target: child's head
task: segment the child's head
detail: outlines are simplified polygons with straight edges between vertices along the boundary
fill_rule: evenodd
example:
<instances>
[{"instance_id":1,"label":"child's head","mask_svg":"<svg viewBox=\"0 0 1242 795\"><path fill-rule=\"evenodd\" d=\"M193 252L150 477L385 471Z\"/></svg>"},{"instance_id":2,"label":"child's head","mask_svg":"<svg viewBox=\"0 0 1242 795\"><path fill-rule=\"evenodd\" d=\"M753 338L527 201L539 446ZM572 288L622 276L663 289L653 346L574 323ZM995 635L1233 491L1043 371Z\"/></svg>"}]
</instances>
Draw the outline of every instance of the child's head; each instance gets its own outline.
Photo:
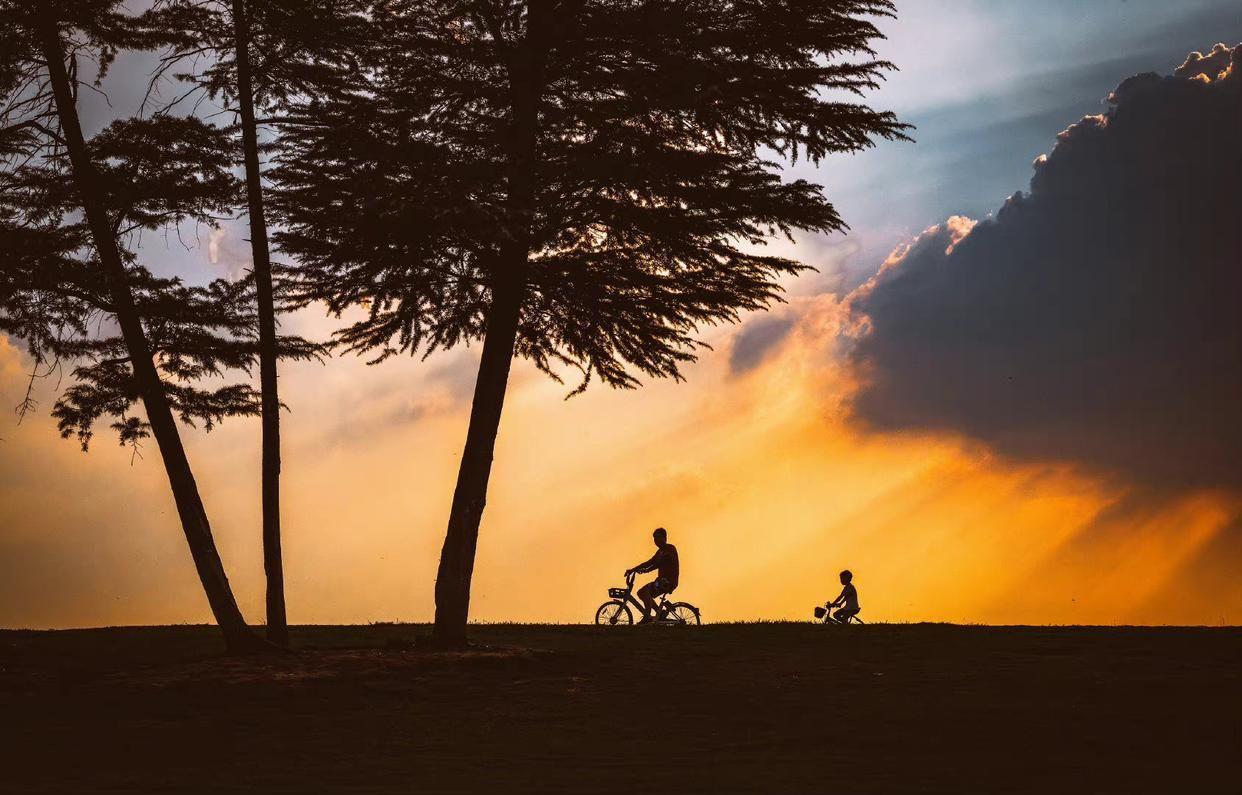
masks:
<instances>
[{"instance_id":1,"label":"child's head","mask_svg":"<svg viewBox=\"0 0 1242 795\"><path fill-rule=\"evenodd\" d=\"M843 585L848 584L852 581L852 574L849 570L845 570L839 573L840 581Z\"/></svg>"}]
</instances>

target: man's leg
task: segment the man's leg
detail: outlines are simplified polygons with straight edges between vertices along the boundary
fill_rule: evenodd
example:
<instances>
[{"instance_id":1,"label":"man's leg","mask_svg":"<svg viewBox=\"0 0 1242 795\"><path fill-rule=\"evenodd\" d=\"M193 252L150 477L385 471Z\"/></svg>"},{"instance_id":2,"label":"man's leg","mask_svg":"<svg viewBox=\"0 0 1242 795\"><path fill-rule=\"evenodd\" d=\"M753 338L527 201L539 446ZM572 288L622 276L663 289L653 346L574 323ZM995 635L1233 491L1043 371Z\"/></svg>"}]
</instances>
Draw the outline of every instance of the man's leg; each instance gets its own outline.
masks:
<instances>
[{"instance_id":1,"label":"man's leg","mask_svg":"<svg viewBox=\"0 0 1242 795\"><path fill-rule=\"evenodd\" d=\"M638 596L644 607L644 612L643 621L650 621L655 605L655 599L653 594L654 588L654 581L641 587L638 592Z\"/></svg>"}]
</instances>

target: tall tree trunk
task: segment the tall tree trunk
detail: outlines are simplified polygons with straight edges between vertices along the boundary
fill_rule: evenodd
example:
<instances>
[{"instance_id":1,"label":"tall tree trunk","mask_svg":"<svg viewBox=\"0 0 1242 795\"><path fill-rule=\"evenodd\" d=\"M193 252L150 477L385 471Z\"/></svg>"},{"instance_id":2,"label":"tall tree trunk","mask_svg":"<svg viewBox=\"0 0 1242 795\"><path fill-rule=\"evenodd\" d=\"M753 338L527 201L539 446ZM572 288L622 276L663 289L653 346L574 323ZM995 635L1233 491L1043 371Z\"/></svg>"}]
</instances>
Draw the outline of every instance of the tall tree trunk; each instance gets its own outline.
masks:
<instances>
[{"instance_id":1,"label":"tall tree trunk","mask_svg":"<svg viewBox=\"0 0 1242 795\"><path fill-rule=\"evenodd\" d=\"M249 650L260 642L249 630L235 600L212 535L208 519L128 285L128 280L104 202L104 193L84 140L56 21L49 12L39 15L41 48L47 64L60 124L76 185L104 273L115 312L131 361L135 381L154 437L158 445L192 557L212 611L231 652Z\"/></svg>"},{"instance_id":2,"label":"tall tree trunk","mask_svg":"<svg viewBox=\"0 0 1242 795\"><path fill-rule=\"evenodd\" d=\"M470 420L435 587L436 606L434 639L443 646L465 645L471 583L479 532L496 441L525 293L535 197L534 165L537 153L538 99L542 78L542 51L537 34L546 18L543 3L533 3L528 18L528 34L511 53L508 67L512 108L512 134L509 139L505 238L491 282L492 294Z\"/></svg>"},{"instance_id":3,"label":"tall tree trunk","mask_svg":"<svg viewBox=\"0 0 1242 795\"><path fill-rule=\"evenodd\" d=\"M264 565L267 585L266 598L268 639L282 645L288 645L288 638L281 545L280 508L280 444L276 328L271 265L259 160L256 123L249 56L249 22L244 0L232 0L232 11L240 112L245 165L249 220L254 273L256 282L260 351L260 380L262 407L262 509Z\"/></svg>"},{"instance_id":4,"label":"tall tree trunk","mask_svg":"<svg viewBox=\"0 0 1242 795\"><path fill-rule=\"evenodd\" d=\"M448 646L465 644L471 584L479 531L516 338L524 285L520 280L506 279L507 284L494 284L480 366L475 388L468 430L435 586L436 606L434 636L438 643Z\"/></svg>"}]
</instances>

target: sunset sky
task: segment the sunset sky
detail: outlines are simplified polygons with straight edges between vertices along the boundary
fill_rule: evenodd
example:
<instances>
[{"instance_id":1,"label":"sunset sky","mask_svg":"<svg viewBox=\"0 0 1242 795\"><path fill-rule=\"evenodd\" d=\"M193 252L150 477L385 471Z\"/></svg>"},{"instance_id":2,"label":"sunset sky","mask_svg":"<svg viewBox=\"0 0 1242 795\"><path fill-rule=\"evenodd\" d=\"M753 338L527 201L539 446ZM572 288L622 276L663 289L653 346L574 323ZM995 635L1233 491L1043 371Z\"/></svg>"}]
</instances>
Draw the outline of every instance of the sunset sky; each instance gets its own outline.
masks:
<instances>
[{"instance_id":1,"label":"sunset sky","mask_svg":"<svg viewBox=\"0 0 1242 795\"><path fill-rule=\"evenodd\" d=\"M1225 55L1160 84L1137 81L1116 92L1133 139L1169 147L1136 176L1104 123L1081 119L1106 112L1109 93L1138 72L1172 75L1191 52L1242 41L1242 7L1235 0L986 2L905 0L879 49L901 69L866 101L915 125L915 143L887 143L860 155L789 167L788 173L823 183L850 233L773 242L771 248L818 269L786 283L788 302L733 326L703 329L706 349L683 383L651 382L630 393L596 385L579 397L522 362L514 367L480 539L472 606L474 620L587 622L623 570L651 554L650 529L663 524L682 555L681 596L701 606L705 621L808 618L812 606L836 595L838 570L851 568L867 620L1005 623L1242 623L1242 468L1228 443L1240 440L1237 320L1214 295L1238 284L1238 231L1242 78ZM465 429L478 346L370 366L353 357L283 367L283 529L289 617L292 623L424 621L432 617L434 578ZM36 383L39 410L19 425L10 411L25 394L30 363L19 342L0 340L0 627L49 627L210 621L153 442L135 459L101 426L88 454L58 436L50 414L56 383ZM186 433L191 459L227 569L248 620L261 622L264 588L259 524L258 419ZM249 268L244 221L145 239L139 251L149 268L200 280ZM104 85L116 113L136 110L150 61L126 55ZM311 309L283 321L289 331L323 339L336 322ZM1151 334L1117 334L1134 319L1111 316L1117 294L1129 296ZM1168 225L1160 246L1150 245L1152 207ZM111 113L97 98L83 98L97 128ZM1071 176L1097 176L1088 193Z\"/></svg>"}]
</instances>

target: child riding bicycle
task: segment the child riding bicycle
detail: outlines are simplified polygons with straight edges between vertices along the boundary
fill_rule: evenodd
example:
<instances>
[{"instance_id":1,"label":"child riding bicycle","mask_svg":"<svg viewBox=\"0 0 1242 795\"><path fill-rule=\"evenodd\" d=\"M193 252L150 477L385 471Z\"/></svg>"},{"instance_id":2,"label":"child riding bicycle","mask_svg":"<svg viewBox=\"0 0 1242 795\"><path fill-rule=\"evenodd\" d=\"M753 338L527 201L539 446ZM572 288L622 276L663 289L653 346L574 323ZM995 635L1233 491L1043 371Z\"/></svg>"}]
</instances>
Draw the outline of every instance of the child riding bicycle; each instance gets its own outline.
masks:
<instances>
[{"instance_id":1,"label":"child riding bicycle","mask_svg":"<svg viewBox=\"0 0 1242 795\"><path fill-rule=\"evenodd\" d=\"M839 578L843 588L838 597L825 606L830 611L834 608L840 607L835 614L831 614L831 619L841 623L846 623L855 618L860 611L860 607L856 588L852 583L852 572L845 570L840 573Z\"/></svg>"}]
</instances>

